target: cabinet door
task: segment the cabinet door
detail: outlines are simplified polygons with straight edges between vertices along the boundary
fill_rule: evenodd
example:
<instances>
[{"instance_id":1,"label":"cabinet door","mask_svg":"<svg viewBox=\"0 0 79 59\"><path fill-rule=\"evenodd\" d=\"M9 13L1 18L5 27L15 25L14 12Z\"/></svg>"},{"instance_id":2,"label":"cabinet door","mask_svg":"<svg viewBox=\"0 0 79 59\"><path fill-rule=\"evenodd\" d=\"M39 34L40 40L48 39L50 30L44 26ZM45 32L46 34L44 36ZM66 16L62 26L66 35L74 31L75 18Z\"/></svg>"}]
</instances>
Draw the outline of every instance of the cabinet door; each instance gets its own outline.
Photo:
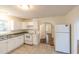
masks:
<instances>
[{"instance_id":1,"label":"cabinet door","mask_svg":"<svg viewBox=\"0 0 79 59\"><path fill-rule=\"evenodd\" d=\"M9 52L14 49L16 48L16 42L15 38L10 38L12 39L8 39L8 50Z\"/></svg>"},{"instance_id":2,"label":"cabinet door","mask_svg":"<svg viewBox=\"0 0 79 59\"><path fill-rule=\"evenodd\" d=\"M19 36L14 38L8 39L8 51L14 50L15 49L22 45L24 42L24 37L23 36Z\"/></svg>"},{"instance_id":3,"label":"cabinet door","mask_svg":"<svg viewBox=\"0 0 79 59\"><path fill-rule=\"evenodd\" d=\"M21 37L20 35L20 40L21 44L24 44L24 35L22 35Z\"/></svg>"},{"instance_id":4,"label":"cabinet door","mask_svg":"<svg viewBox=\"0 0 79 59\"><path fill-rule=\"evenodd\" d=\"M7 53L8 52L7 49L8 49L7 46L8 45L7 42L9 40L2 40L4 41L0 41L0 54Z\"/></svg>"},{"instance_id":5,"label":"cabinet door","mask_svg":"<svg viewBox=\"0 0 79 59\"><path fill-rule=\"evenodd\" d=\"M28 23L26 22L22 22L22 29L27 29L27 27Z\"/></svg>"},{"instance_id":6,"label":"cabinet door","mask_svg":"<svg viewBox=\"0 0 79 59\"><path fill-rule=\"evenodd\" d=\"M16 37L16 45L17 47L21 46L24 42L24 36L23 35L21 36Z\"/></svg>"},{"instance_id":7,"label":"cabinet door","mask_svg":"<svg viewBox=\"0 0 79 59\"><path fill-rule=\"evenodd\" d=\"M13 24L13 29L16 30L22 29L22 22L18 21L15 21L14 19Z\"/></svg>"},{"instance_id":8,"label":"cabinet door","mask_svg":"<svg viewBox=\"0 0 79 59\"><path fill-rule=\"evenodd\" d=\"M34 25L33 22L23 22L22 24L22 28L25 29L34 29Z\"/></svg>"}]
</instances>

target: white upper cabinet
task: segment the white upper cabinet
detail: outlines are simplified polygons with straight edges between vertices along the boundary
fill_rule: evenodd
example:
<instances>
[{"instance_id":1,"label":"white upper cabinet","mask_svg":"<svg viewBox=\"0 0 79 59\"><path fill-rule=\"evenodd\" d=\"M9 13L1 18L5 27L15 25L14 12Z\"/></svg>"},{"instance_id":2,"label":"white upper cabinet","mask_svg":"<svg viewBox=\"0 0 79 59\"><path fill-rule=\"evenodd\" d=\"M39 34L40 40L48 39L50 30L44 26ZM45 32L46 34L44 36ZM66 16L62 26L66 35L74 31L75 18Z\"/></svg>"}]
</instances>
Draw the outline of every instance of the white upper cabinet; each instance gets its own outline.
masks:
<instances>
[{"instance_id":1,"label":"white upper cabinet","mask_svg":"<svg viewBox=\"0 0 79 59\"><path fill-rule=\"evenodd\" d=\"M33 22L23 22L22 24L22 28L25 29L34 29L34 25Z\"/></svg>"},{"instance_id":2,"label":"white upper cabinet","mask_svg":"<svg viewBox=\"0 0 79 59\"><path fill-rule=\"evenodd\" d=\"M14 21L13 24L13 30L17 30L22 29L22 22L18 21Z\"/></svg>"}]
</instances>

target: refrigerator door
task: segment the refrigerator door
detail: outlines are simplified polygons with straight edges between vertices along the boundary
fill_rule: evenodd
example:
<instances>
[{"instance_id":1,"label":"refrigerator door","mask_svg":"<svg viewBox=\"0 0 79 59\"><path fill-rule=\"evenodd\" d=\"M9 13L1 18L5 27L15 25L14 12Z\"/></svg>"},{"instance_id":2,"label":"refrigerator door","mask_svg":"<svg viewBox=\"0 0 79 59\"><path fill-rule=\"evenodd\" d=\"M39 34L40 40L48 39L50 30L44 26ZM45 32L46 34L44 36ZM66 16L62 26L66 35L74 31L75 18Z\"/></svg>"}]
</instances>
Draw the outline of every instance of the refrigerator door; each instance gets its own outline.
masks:
<instances>
[{"instance_id":1,"label":"refrigerator door","mask_svg":"<svg viewBox=\"0 0 79 59\"><path fill-rule=\"evenodd\" d=\"M68 25L56 25L55 28L55 32L65 32L63 33L67 32L70 32L70 26Z\"/></svg>"},{"instance_id":2,"label":"refrigerator door","mask_svg":"<svg viewBox=\"0 0 79 59\"><path fill-rule=\"evenodd\" d=\"M56 33L55 42L55 50L60 52L69 53L70 53L70 37L69 33Z\"/></svg>"}]
</instances>

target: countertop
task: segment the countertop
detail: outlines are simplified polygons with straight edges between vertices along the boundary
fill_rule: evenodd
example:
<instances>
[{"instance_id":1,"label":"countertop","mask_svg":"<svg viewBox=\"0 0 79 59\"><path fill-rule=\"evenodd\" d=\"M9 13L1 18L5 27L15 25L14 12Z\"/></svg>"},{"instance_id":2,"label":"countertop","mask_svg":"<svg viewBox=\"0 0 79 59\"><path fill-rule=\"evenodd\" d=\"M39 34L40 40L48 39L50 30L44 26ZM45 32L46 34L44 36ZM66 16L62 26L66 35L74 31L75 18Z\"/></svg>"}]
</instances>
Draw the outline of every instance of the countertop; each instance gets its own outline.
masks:
<instances>
[{"instance_id":1,"label":"countertop","mask_svg":"<svg viewBox=\"0 0 79 59\"><path fill-rule=\"evenodd\" d=\"M13 34L22 33L28 33L28 31L24 29L22 30L17 30L5 31L0 32L0 36Z\"/></svg>"}]
</instances>

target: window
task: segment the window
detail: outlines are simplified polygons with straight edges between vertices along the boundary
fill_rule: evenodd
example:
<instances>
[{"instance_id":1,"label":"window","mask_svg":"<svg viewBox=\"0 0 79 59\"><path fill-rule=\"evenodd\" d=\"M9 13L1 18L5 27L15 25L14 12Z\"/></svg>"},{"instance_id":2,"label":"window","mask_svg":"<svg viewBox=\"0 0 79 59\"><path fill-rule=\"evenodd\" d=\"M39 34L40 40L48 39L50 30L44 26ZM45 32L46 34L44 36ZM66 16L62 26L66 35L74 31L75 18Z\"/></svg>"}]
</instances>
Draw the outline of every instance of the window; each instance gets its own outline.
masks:
<instances>
[{"instance_id":1,"label":"window","mask_svg":"<svg viewBox=\"0 0 79 59\"><path fill-rule=\"evenodd\" d=\"M0 20L0 31L6 31L7 29L7 24L8 22L4 20Z\"/></svg>"}]
</instances>

